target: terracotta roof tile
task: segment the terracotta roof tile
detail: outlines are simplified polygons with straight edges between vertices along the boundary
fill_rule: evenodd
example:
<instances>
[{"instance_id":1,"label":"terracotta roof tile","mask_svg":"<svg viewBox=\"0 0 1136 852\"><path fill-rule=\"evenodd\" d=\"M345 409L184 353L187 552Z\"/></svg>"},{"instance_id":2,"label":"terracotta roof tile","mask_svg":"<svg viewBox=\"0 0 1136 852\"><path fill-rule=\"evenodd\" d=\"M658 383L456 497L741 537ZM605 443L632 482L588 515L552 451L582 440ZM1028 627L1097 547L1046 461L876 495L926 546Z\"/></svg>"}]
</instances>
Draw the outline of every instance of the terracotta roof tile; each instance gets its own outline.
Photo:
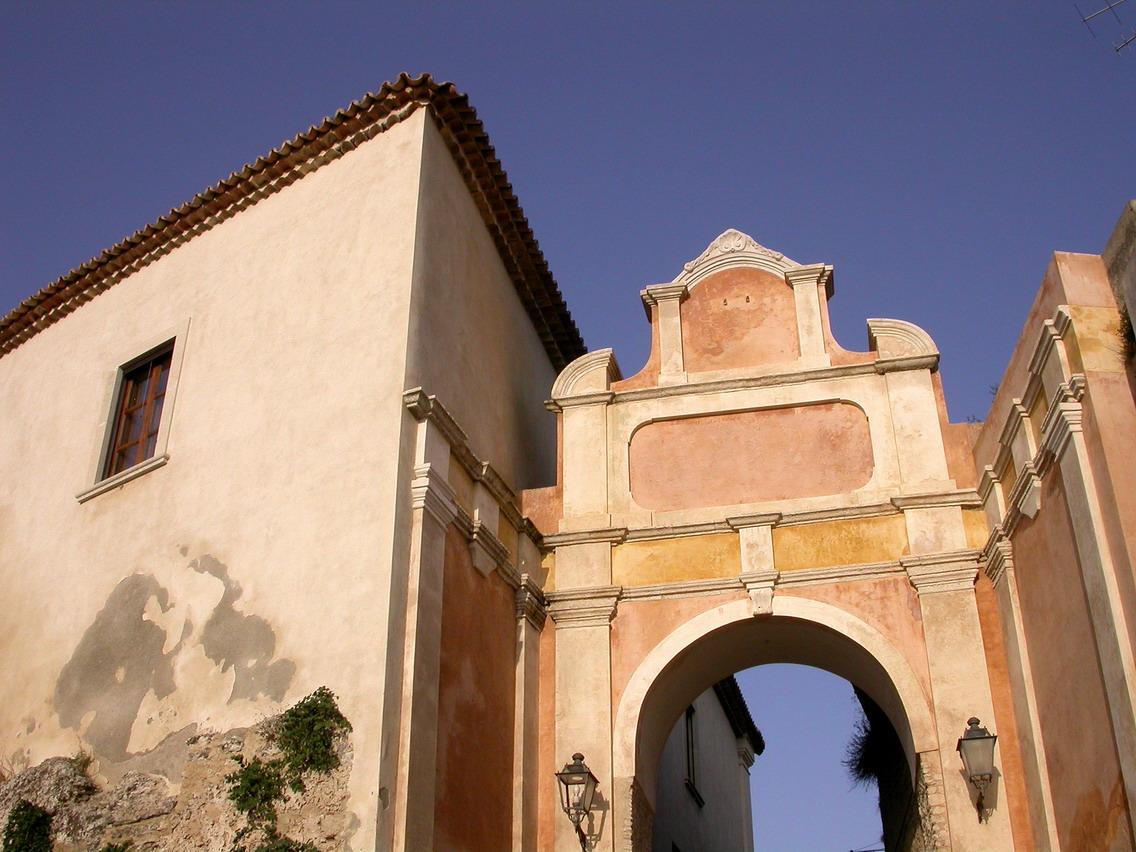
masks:
<instances>
[{"instance_id":1,"label":"terracotta roof tile","mask_svg":"<svg viewBox=\"0 0 1136 852\"><path fill-rule=\"evenodd\" d=\"M145 266L187 240L407 118L419 108L427 108L435 120L493 238L509 274L553 364L558 370L585 351L585 346L474 108L453 83L436 83L427 73L414 78L404 74L274 149L37 292L0 320L0 357L133 272Z\"/></svg>"}]
</instances>

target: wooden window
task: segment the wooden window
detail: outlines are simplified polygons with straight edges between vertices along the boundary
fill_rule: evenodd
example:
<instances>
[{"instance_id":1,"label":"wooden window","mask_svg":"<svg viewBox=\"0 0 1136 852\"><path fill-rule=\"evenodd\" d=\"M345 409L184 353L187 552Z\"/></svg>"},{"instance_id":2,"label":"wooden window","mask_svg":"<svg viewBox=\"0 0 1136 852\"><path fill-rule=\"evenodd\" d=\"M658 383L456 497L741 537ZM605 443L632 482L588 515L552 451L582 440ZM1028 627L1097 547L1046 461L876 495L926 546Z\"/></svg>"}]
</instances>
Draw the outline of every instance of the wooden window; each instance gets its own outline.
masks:
<instances>
[{"instance_id":1,"label":"wooden window","mask_svg":"<svg viewBox=\"0 0 1136 852\"><path fill-rule=\"evenodd\" d=\"M114 426L103 473L104 478L112 476L155 455L163 405L170 373L173 349L172 341L124 370L115 409Z\"/></svg>"}]
</instances>

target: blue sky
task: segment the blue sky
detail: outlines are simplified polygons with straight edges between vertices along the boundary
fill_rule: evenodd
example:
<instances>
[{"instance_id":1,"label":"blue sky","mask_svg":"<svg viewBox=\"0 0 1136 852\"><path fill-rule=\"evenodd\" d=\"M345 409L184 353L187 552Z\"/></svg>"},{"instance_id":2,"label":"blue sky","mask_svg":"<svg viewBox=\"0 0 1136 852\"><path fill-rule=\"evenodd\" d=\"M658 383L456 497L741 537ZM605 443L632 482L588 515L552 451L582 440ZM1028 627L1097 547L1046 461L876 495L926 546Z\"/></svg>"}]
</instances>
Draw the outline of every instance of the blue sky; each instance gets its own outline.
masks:
<instances>
[{"instance_id":1,"label":"blue sky","mask_svg":"<svg viewBox=\"0 0 1136 852\"><path fill-rule=\"evenodd\" d=\"M646 284L668 281L718 233L733 226L797 260L835 264L837 293L831 305L836 336L848 349L866 348L866 317L895 317L919 323L937 339L952 418L983 417L1052 250L1099 252L1126 200L1136 194L1136 45L1118 56L1111 44L1136 29L1136 3L1119 8L1123 23L1098 18L1096 39L1081 24L1071 1L1036 2L527 4L231 3L5 4L0 12L0 100L8 126L1 142L0 312L302 129L405 70L453 80L471 95L590 348L613 346L627 376L645 361L649 338L637 292ZM841 849L871 839L848 836Z\"/></svg>"}]
</instances>

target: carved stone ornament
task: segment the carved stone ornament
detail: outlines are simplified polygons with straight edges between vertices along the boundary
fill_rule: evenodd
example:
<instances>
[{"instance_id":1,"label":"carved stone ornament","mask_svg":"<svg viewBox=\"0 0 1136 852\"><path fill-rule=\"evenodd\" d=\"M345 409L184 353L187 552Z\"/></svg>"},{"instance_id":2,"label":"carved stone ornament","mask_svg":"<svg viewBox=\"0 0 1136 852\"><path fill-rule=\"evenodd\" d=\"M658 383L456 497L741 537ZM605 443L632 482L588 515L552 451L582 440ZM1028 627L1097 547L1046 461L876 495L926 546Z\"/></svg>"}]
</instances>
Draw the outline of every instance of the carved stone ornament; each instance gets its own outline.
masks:
<instances>
[{"instance_id":1,"label":"carved stone ornament","mask_svg":"<svg viewBox=\"0 0 1136 852\"><path fill-rule=\"evenodd\" d=\"M682 272L672 283L692 287L704 278L723 269L746 266L760 268L778 275L801 265L782 254L763 246L751 237L735 229L728 229L720 235L695 259L685 264Z\"/></svg>"}]
</instances>

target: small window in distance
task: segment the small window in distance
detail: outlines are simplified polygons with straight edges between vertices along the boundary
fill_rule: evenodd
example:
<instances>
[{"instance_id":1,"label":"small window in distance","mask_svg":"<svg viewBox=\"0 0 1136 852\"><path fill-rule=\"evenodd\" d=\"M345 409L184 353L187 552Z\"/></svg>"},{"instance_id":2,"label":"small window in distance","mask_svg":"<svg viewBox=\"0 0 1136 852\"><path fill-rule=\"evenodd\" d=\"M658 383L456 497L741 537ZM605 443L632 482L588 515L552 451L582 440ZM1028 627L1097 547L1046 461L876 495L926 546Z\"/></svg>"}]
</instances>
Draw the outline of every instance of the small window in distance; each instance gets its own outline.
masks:
<instances>
[{"instance_id":1,"label":"small window in distance","mask_svg":"<svg viewBox=\"0 0 1136 852\"><path fill-rule=\"evenodd\" d=\"M171 341L124 370L115 407L113 431L102 473L103 478L111 477L154 456L156 448L162 410L171 368L173 345Z\"/></svg>"},{"instance_id":2,"label":"small window in distance","mask_svg":"<svg viewBox=\"0 0 1136 852\"><path fill-rule=\"evenodd\" d=\"M686 775L684 782L688 791L694 799L699 809L706 803L697 786L697 771L698 755L695 720L695 709L692 704L686 709L684 730L685 738L685 763Z\"/></svg>"}]
</instances>

